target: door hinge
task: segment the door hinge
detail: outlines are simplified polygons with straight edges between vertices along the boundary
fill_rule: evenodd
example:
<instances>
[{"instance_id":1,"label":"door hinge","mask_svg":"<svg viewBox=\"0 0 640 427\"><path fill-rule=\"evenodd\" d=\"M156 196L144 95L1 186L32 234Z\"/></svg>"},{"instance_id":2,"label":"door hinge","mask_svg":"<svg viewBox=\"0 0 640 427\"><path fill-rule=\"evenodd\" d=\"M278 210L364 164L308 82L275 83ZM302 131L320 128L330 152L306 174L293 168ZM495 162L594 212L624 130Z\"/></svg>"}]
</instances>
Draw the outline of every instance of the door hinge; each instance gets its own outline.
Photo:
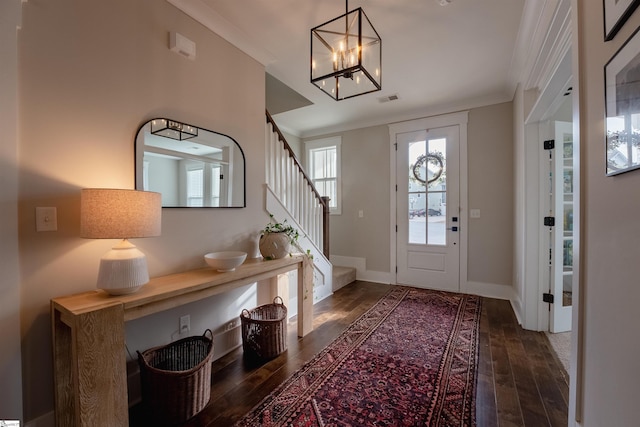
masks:
<instances>
[{"instance_id":1,"label":"door hinge","mask_svg":"<svg viewBox=\"0 0 640 427\"><path fill-rule=\"evenodd\" d=\"M547 140L543 142L543 146L544 150L551 150L555 148L555 140L551 139L553 140Z\"/></svg>"},{"instance_id":2,"label":"door hinge","mask_svg":"<svg viewBox=\"0 0 640 427\"><path fill-rule=\"evenodd\" d=\"M398 231L398 227L396 224L395 228L396 234Z\"/></svg>"},{"instance_id":3,"label":"door hinge","mask_svg":"<svg viewBox=\"0 0 640 427\"><path fill-rule=\"evenodd\" d=\"M544 217L544 222L543 220L544 226L548 226L551 227L555 226L555 217Z\"/></svg>"},{"instance_id":4,"label":"door hinge","mask_svg":"<svg viewBox=\"0 0 640 427\"><path fill-rule=\"evenodd\" d=\"M396 152L398 148L398 144L396 143L394 143L395 150Z\"/></svg>"},{"instance_id":5,"label":"door hinge","mask_svg":"<svg viewBox=\"0 0 640 427\"><path fill-rule=\"evenodd\" d=\"M543 293L543 302L553 304L554 302L554 295L550 293Z\"/></svg>"}]
</instances>

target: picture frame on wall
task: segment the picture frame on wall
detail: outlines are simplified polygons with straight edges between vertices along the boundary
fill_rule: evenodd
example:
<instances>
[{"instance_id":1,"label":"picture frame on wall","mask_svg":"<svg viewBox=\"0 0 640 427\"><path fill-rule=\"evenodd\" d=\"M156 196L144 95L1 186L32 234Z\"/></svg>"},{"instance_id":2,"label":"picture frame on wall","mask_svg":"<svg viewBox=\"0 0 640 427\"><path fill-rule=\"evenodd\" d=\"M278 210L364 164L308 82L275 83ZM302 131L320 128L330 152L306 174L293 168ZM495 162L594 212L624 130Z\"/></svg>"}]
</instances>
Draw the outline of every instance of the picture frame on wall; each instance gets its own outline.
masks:
<instances>
[{"instance_id":1,"label":"picture frame on wall","mask_svg":"<svg viewBox=\"0 0 640 427\"><path fill-rule=\"evenodd\" d=\"M605 104L606 118L605 122L606 156L606 174L610 176L640 168L640 31L639 27L605 65Z\"/></svg>"},{"instance_id":2,"label":"picture frame on wall","mask_svg":"<svg viewBox=\"0 0 640 427\"><path fill-rule=\"evenodd\" d=\"M640 0L603 0L604 14L604 25L605 41L612 40L640 3Z\"/></svg>"}]
</instances>

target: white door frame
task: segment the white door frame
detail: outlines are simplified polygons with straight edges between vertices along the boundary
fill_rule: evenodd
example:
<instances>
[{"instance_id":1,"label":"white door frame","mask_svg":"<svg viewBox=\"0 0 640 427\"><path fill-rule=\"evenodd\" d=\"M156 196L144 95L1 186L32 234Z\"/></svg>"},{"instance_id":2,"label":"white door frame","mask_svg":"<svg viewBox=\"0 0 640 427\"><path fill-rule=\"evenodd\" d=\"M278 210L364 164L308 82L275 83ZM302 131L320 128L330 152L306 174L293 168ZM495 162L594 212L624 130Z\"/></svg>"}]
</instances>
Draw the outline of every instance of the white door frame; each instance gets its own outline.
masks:
<instances>
[{"instance_id":1,"label":"white door frame","mask_svg":"<svg viewBox=\"0 0 640 427\"><path fill-rule=\"evenodd\" d=\"M523 302L524 308L522 326L526 329L541 331L549 331L549 304L542 302L542 294L548 291L549 283L546 275L542 274L548 267L548 249L542 244L546 230L542 225L542 221L545 214L542 204L542 197L549 192L540 185L546 170L540 159L543 157L541 143L547 133L552 134L548 122L564 99L563 94L573 85L572 68L572 53L569 46L563 53L556 69L544 86L537 101L533 106L525 121L525 149L527 153L525 157L525 170L529 171L525 178L527 194L523 195L528 204L525 210L526 219L524 225L527 231L525 239L528 250L524 268L524 283L528 284L526 288ZM544 131L540 127L549 127L548 131ZM574 211L574 227L577 215Z\"/></svg>"},{"instance_id":2,"label":"white door frame","mask_svg":"<svg viewBox=\"0 0 640 427\"><path fill-rule=\"evenodd\" d=\"M448 126L400 134L396 134L396 147L397 187L396 196L397 228L396 239L398 268L396 272L396 282L414 286L456 292L460 291L459 245L460 229L463 225L459 220L459 126ZM409 203L411 191L417 191L420 186L412 189L409 175L412 146L422 147L424 153L433 151L432 143L437 145L443 138L446 142L442 150L446 158L444 167L446 179L445 208L444 221L439 224L444 242L434 243L431 233L436 229L429 227L430 214L425 212L424 242L413 242L410 237L412 228L409 216ZM425 208L429 208L431 204L430 199L438 193L432 193L435 189L425 184L424 189Z\"/></svg>"},{"instance_id":3,"label":"white door frame","mask_svg":"<svg viewBox=\"0 0 640 427\"><path fill-rule=\"evenodd\" d=\"M459 168L460 190L459 197L460 211L459 215L460 221L459 239L460 261L460 292L464 293L468 292L467 268L468 214L468 188L467 133L468 111L446 114L425 118L390 124L389 129L390 145L389 143L390 175L392 181L390 187L390 255L391 278L393 285L397 283L396 277L397 262L396 258L397 248L397 239L396 226L397 222L396 183L397 174L395 149L396 134L447 126L459 126L459 151L460 159Z\"/></svg>"}]
</instances>

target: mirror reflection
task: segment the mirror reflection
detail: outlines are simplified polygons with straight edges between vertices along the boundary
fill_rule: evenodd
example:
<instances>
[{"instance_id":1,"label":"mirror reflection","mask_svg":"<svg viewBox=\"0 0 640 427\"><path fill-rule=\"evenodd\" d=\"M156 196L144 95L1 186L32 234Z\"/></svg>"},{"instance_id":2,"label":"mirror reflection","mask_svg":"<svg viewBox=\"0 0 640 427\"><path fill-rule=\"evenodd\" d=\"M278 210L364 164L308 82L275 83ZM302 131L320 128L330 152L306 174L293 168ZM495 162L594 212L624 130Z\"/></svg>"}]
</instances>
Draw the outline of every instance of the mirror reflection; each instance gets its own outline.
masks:
<instances>
[{"instance_id":1,"label":"mirror reflection","mask_svg":"<svg viewBox=\"0 0 640 427\"><path fill-rule=\"evenodd\" d=\"M136 139L136 189L162 193L162 207L245 207L245 160L243 151L237 142L229 136L170 119L160 118L150 120L140 127Z\"/></svg>"}]
</instances>

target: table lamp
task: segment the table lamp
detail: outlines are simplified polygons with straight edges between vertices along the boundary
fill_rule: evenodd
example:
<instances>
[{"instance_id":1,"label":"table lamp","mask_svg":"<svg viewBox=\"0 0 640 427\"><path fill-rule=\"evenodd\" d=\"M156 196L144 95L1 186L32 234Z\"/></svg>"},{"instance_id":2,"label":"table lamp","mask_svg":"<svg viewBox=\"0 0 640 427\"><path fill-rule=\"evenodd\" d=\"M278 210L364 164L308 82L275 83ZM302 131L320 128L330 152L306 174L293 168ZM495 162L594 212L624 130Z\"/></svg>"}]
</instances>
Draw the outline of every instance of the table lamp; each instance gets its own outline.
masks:
<instances>
[{"instance_id":1,"label":"table lamp","mask_svg":"<svg viewBox=\"0 0 640 427\"><path fill-rule=\"evenodd\" d=\"M122 295L136 292L150 280L145 255L127 240L130 238L136 238L157 236L161 235L161 194L154 192L120 189L90 188L81 190L81 237L97 239L123 239L101 258L97 282L97 287L112 295Z\"/></svg>"}]
</instances>

